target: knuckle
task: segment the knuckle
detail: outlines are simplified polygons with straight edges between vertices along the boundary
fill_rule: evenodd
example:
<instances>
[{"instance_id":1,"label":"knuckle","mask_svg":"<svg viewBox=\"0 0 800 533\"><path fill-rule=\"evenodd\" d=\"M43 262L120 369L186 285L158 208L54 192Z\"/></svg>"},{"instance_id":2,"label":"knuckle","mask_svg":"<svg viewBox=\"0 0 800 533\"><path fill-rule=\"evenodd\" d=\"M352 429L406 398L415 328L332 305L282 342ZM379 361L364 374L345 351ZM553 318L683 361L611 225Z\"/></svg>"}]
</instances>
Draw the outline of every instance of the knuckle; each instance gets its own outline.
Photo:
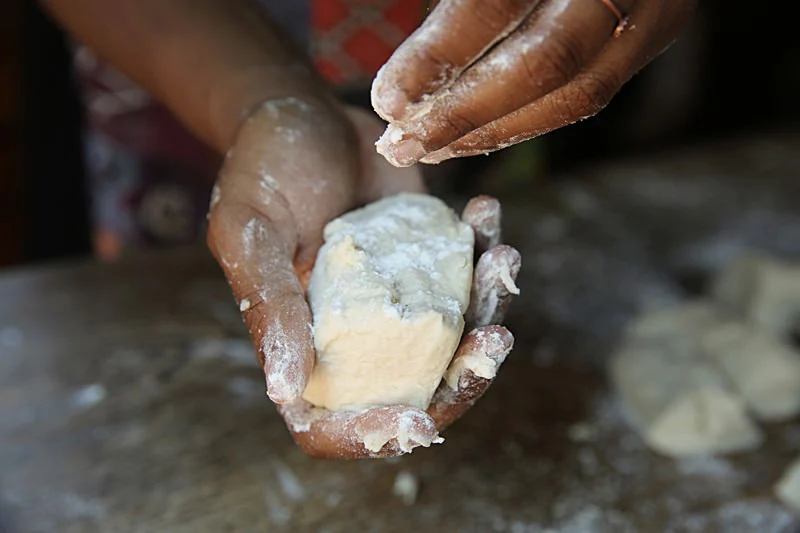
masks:
<instances>
[{"instance_id":1,"label":"knuckle","mask_svg":"<svg viewBox=\"0 0 800 533\"><path fill-rule=\"evenodd\" d=\"M550 45L542 49L540 57L536 59L541 62L541 70L530 72L532 80L540 80L542 77L541 73L551 72L550 78L557 82L564 83L575 75L583 65L584 59L583 47L580 38L571 32L565 31L560 34L558 39L554 39ZM526 63L531 60L525 57Z\"/></svg>"},{"instance_id":2,"label":"knuckle","mask_svg":"<svg viewBox=\"0 0 800 533\"><path fill-rule=\"evenodd\" d=\"M476 129L479 125L470 117L466 111L450 109L440 117L439 124L440 129L443 133L442 138L445 140L456 139Z\"/></svg>"},{"instance_id":3,"label":"knuckle","mask_svg":"<svg viewBox=\"0 0 800 533\"><path fill-rule=\"evenodd\" d=\"M509 13L513 13L519 11L521 5L529 3L527 0L523 1L517 0L489 0L476 3L475 8L475 19L481 21L481 23L492 27L499 26L499 29L505 26L509 18Z\"/></svg>"},{"instance_id":4,"label":"knuckle","mask_svg":"<svg viewBox=\"0 0 800 533\"><path fill-rule=\"evenodd\" d=\"M448 49L446 43L435 41L421 48L417 52L421 60L421 65L419 69L404 69L403 72L413 80L415 85L414 90L422 94L431 94L454 78L456 69L451 58L452 51Z\"/></svg>"},{"instance_id":5,"label":"knuckle","mask_svg":"<svg viewBox=\"0 0 800 533\"><path fill-rule=\"evenodd\" d=\"M617 77L613 73L591 74L586 73L575 85L573 98L570 99L574 102L573 115L577 118L583 118L594 115L603 109L611 100L618 90L619 84Z\"/></svg>"},{"instance_id":6,"label":"knuckle","mask_svg":"<svg viewBox=\"0 0 800 533\"><path fill-rule=\"evenodd\" d=\"M447 51L440 42L434 42L427 46L422 48L421 48L419 52L424 62L429 64L431 69L433 70L445 72L452 68L451 62L447 58Z\"/></svg>"}]
</instances>

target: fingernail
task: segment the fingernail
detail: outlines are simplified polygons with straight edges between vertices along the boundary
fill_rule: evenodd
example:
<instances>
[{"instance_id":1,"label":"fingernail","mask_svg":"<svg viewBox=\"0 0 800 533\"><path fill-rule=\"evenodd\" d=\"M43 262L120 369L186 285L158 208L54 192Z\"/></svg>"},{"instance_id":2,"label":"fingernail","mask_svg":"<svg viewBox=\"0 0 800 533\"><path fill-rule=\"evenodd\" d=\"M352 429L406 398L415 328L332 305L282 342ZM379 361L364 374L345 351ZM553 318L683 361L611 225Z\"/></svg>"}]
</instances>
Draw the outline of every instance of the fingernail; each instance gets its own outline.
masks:
<instances>
[{"instance_id":1,"label":"fingernail","mask_svg":"<svg viewBox=\"0 0 800 533\"><path fill-rule=\"evenodd\" d=\"M428 164L438 164L446 160L453 158L455 154L451 150L444 148L428 154L421 158L419 161Z\"/></svg>"},{"instance_id":2,"label":"fingernail","mask_svg":"<svg viewBox=\"0 0 800 533\"><path fill-rule=\"evenodd\" d=\"M267 376L266 382L267 384L267 395L270 399L273 402L280 405L288 402L298 397L298 394L287 384L285 376L280 375L276 373L272 373Z\"/></svg>"},{"instance_id":3,"label":"fingernail","mask_svg":"<svg viewBox=\"0 0 800 533\"><path fill-rule=\"evenodd\" d=\"M263 341L263 351L265 359L265 371L268 397L275 403L282 404L295 399L301 395L307 382L309 370L305 368L306 357L303 351L303 346L295 340L290 339L281 328L275 327L271 335L265 337Z\"/></svg>"},{"instance_id":4,"label":"fingernail","mask_svg":"<svg viewBox=\"0 0 800 533\"><path fill-rule=\"evenodd\" d=\"M393 165L397 167L405 167L413 165L421 159L425 154L425 150L420 142L416 139L412 137L404 139L405 134L403 130L394 125L389 125L384 133L376 143L376 150L382 155Z\"/></svg>"},{"instance_id":5,"label":"fingernail","mask_svg":"<svg viewBox=\"0 0 800 533\"><path fill-rule=\"evenodd\" d=\"M421 143L417 140L413 138L405 139L394 145L391 149L392 154L400 166L409 166L419 161L426 153Z\"/></svg>"}]
</instances>

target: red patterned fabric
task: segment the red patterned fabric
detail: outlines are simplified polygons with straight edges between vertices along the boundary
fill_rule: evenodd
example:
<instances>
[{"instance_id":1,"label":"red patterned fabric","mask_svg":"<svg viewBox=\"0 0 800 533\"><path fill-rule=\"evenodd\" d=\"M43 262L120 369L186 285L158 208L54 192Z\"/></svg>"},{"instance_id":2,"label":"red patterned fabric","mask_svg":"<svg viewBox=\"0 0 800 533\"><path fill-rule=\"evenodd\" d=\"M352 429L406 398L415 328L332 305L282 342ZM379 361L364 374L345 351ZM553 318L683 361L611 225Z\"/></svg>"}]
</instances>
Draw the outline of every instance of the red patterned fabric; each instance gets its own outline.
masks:
<instances>
[{"instance_id":1,"label":"red patterned fabric","mask_svg":"<svg viewBox=\"0 0 800 533\"><path fill-rule=\"evenodd\" d=\"M317 70L332 84L352 87L369 84L377 71L388 59L392 53L418 25L424 15L427 2L423 0L311 0L311 51Z\"/></svg>"}]
</instances>

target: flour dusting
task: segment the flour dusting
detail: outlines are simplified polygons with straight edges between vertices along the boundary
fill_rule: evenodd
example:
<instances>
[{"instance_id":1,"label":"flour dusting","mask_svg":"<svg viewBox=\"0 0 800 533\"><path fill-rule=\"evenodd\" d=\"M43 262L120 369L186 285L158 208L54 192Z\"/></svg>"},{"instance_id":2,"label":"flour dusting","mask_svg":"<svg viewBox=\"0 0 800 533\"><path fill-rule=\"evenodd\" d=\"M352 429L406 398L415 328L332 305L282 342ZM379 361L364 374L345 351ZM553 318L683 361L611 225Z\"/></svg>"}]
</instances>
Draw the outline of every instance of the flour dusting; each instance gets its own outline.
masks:
<instances>
[{"instance_id":1,"label":"flour dusting","mask_svg":"<svg viewBox=\"0 0 800 533\"><path fill-rule=\"evenodd\" d=\"M468 296L450 296L459 292L452 289L452 280L444 279L437 275L447 262L458 261L462 262L471 257L474 241L471 229L459 221L455 213L451 213L451 220L456 230L440 233L431 231L432 211L441 209L442 204L440 200L422 195L402 194L370 205L333 221L327 225L324 231L326 242L325 247L329 247L344 239L351 239L356 249L377 250L382 252L370 255L370 268L376 275L391 284L401 278L420 279L414 285L419 290L406 294L388 293L384 296L386 309L403 316L406 308L423 301L430 307L446 316L463 315L468 303ZM349 295L337 287L330 291L341 305ZM430 290L426 290L422 280L431 280L433 285Z\"/></svg>"},{"instance_id":2,"label":"flour dusting","mask_svg":"<svg viewBox=\"0 0 800 533\"><path fill-rule=\"evenodd\" d=\"M75 392L70 399L70 403L75 407L80 408L88 408L100 403L107 397L107 390L102 384L96 383L84 387Z\"/></svg>"}]
</instances>

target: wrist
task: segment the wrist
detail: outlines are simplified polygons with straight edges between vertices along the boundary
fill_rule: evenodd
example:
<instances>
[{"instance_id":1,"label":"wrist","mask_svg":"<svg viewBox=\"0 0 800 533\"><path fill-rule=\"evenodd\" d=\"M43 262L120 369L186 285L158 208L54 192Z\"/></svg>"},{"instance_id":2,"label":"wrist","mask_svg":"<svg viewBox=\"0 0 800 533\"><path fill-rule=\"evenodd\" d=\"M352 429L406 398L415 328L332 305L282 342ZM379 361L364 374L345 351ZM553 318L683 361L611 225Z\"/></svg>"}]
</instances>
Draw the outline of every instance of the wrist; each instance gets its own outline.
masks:
<instances>
[{"instance_id":1,"label":"wrist","mask_svg":"<svg viewBox=\"0 0 800 533\"><path fill-rule=\"evenodd\" d=\"M208 95L208 111L209 129L214 137L208 141L220 152L224 152L232 146L244 121L259 114L263 108L269 108L270 104L293 103L313 111L317 119L329 124L346 125L348 121L336 99L329 93L325 85L310 68L302 62L286 64L267 64L246 68L239 68L220 80L224 80L214 85Z\"/></svg>"}]
</instances>

